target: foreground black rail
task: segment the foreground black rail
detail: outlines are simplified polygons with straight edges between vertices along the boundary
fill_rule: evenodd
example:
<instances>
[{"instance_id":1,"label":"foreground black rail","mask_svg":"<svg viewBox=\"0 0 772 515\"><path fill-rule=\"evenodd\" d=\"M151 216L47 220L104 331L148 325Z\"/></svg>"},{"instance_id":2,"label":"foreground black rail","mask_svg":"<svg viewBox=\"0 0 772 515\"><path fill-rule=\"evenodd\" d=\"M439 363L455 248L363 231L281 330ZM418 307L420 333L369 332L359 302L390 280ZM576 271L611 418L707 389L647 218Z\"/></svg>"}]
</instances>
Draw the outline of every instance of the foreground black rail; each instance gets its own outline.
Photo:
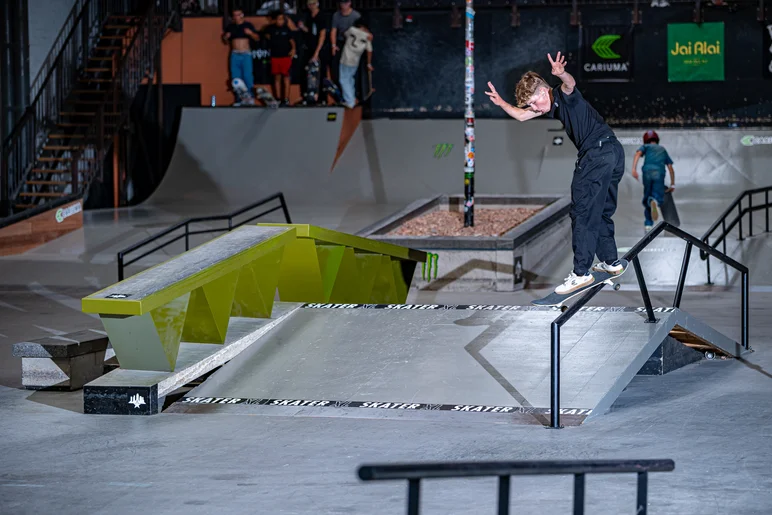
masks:
<instances>
[{"instance_id":1,"label":"foreground black rail","mask_svg":"<svg viewBox=\"0 0 772 515\"><path fill-rule=\"evenodd\" d=\"M744 238L743 219L747 214L748 220L747 236L753 236L753 212L765 210L765 232L770 232L770 224L769 211L772 206L769 199L772 186L747 190L738 195L735 199L716 221L710 226L701 239L704 243L715 249L722 244L723 254L727 254L726 243L727 238L736 225L738 229L738 238L741 242ZM707 283L712 285L711 276L709 254L701 250L700 259L706 260L707 278ZM758 197L763 194L763 201L758 200L754 204L754 196ZM747 206L742 206L747 198ZM727 220L734 214L731 221ZM714 238L712 244L710 238Z\"/></svg>"},{"instance_id":2,"label":"foreground black rail","mask_svg":"<svg viewBox=\"0 0 772 515\"><path fill-rule=\"evenodd\" d=\"M647 514L648 472L669 472L674 470L675 464L671 459L662 460L612 460L480 462L406 464L382 465L364 465L359 468L358 475L363 481L408 480L408 496L407 515L418 515L420 506L420 480L425 479L484 477L499 477L498 504L498 515L508 515L510 500L510 477L528 475L574 475L574 488L573 515L580 515L584 514L585 474L637 473L637 489L636 514L643 515Z\"/></svg>"},{"instance_id":3,"label":"foreground black rail","mask_svg":"<svg viewBox=\"0 0 772 515\"><path fill-rule=\"evenodd\" d=\"M231 213L222 215L191 218L178 223L131 246L122 250L117 254L118 268L118 278L121 282L124 278L124 269L135 262L184 238L186 252L190 247L190 236L195 235L223 232L227 232L278 210L282 210L287 224L291 222L289 212L284 197L282 193L277 193ZM185 229L175 236L130 260L125 261L126 255L149 245L181 229ZM212 221L227 221L227 227L203 229L194 231L190 229L190 224ZM280 203L276 206L268 208L246 219L234 224L234 218L276 200Z\"/></svg>"},{"instance_id":4,"label":"foreground black rail","mask_svg":"<svg viewBox=\"0 0 772 515\"><path fill-rule=\"evenodd\" d=\"M622 257L632 262L637 278L646 311L648 323L657 323L639 260L637 255L662 232L667 232L682 239L687 242L672 307L679 308L681 301L693 245L694 246L734 268L742 274L741 291L741 343L744 349L749 349L748 334L749 317L748 298L749 287L748 268L694 236L666 222L660 222ZM585 292L575 303L552 322L551 327L551 399L550 428L560 428L560 328L597 294L606 285L602 283Z\"/></svg>"}]
</instances>

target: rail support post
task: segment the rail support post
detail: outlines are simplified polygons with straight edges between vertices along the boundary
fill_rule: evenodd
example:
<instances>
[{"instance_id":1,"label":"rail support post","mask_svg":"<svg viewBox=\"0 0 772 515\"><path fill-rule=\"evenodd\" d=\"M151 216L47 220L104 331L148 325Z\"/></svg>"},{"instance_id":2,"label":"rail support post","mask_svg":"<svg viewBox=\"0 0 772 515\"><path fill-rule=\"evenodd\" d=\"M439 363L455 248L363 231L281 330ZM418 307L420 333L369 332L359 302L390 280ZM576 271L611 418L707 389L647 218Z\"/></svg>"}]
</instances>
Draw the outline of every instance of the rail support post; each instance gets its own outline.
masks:
<instances>
[{"instance_id":1,"label":"rail support post","mask_svg":"<svg viewBox=\"0 0 772 515\"><path fill-rule=\"evenodd\" d=\"M559 399L560 395L560 326L554 322L551 325L551 398L550 421L550 428L557 429L563 428L560 424L560 415L559 411L560 405Z\"/></svg>"}]
</instances>

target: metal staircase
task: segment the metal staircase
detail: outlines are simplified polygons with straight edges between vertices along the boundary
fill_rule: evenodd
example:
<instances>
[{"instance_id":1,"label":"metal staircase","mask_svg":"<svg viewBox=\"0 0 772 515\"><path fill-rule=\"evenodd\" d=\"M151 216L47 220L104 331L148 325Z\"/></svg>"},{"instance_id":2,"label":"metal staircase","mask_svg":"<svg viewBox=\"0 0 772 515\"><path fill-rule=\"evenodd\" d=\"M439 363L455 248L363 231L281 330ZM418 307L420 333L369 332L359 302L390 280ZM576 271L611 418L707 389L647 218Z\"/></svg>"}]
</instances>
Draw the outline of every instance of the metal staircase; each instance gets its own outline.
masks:
<instances>
[{"instance_id":1,"label":"metal staircase","mask_svg":"<svg viewBox=\"0 0 772 515\"><path fill-rule=\"evenodd\" d=\"M174 0L78 0L41 71L45 76L33 83L32 94L34 99L7 139L3 143L2 152L0 217L41 206L66 196L86 192L92 181L103 179L106 165L105 160L110 149L119 147L123 127L127 125L130 106L141 84L152 82L158 61L162 39L176 14Z\"/></svg>"}]
</instances>

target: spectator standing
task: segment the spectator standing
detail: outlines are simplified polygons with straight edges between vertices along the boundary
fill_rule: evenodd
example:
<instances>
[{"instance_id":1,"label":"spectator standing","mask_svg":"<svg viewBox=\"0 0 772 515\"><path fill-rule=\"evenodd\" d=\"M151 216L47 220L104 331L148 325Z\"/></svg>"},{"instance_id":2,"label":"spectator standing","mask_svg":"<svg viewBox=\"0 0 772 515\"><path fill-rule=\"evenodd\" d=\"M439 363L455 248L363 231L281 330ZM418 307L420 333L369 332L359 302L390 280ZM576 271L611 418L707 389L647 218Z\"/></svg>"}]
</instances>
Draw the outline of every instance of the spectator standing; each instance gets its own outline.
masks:
<instances>
[{"instance_id":1,"label":"spectator standing","mask_svg":"<svg viewBox=\"0 0 772 515\"><path fill-rule=\"evenodd\" d=\"M244 19L244 14L242 10L238 9L234 9L232 13L232 22L226 27L222 37L224 42L229 42L231 47L230 60L230 67L231 81L238 79L243 80L247 88L249 98L253 100L254 90L253 63L249 39L259 40L258 32L252 24Z\"/></svg>"},{"instance_id":2,"label":"spectator standing","mask_svg":"<svg viewBox=\"0 0 772 515\"><path fill-rule=\"evenodd\" d=\"M339 68L340 84L345 105L350 108L354 107L356 103L355 84L356 73L363 53L367 50L367 64L368 70L372 71L372 51L371 34L361 19L354 22L353 26L348 29L345 33L345 42L341 54Z\"/></svg>"},{"instance_id":3,"label":"spectator standing","mask_svg":"<svg viewBox=\"0 0 772 515\"><path fill-rule=\"evenodd\" d=\"M290 83L290 71L293 59L296 53L296 45L290 28L287 24L286 16L282 13L274 13L272 16L272 24L265 31L265 35L269 42L271 57L271 72L274 78L273 87L273 94L276 99L282 99L281 105L289 105Z\"/></svg>"},{"instance_id":4,"label":"spectator standing","mask_svg":"<svg viewBox=\"0 0 772 515\"><path fill-rule=\"evenodd\" d=\"M325 15L321 12L318 0L308 0L307 4L309 11L298 24L298 28L303 34L303 42L305 49L306 65L314 61L319 62L319 81L326 77L329 64L328 22ZM314 100L318 102L318 91L315 96ZM308 81L303 81L304 85Z\"/></svg>"},{"instance_id":5,"label":"spectator standing","mask_svg":"<svg viewBox=\"0 0 772 515\"><path fill-rule=\"evenodd\" d=\"M332 61L331 72L333 81L340 85L339 76L340 53L345 43L345 33L357 20L361 19L361 14L352 8L351 4L351 0L340 0L339 5L339 10L333 14L331 22L330 37L330 41L332 45Z\"/></svg>"}]
</instances>

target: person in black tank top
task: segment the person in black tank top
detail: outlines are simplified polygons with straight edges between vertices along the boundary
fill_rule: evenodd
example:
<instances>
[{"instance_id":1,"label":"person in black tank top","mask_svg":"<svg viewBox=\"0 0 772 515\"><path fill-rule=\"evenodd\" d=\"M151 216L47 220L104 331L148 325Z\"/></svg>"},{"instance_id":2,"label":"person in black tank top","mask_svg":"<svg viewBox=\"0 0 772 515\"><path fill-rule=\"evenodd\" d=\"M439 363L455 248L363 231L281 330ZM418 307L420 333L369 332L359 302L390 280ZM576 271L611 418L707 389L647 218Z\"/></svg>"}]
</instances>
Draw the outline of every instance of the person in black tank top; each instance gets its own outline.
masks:
<instances>
[{"instance_id":1,"label":"person in black tank top","mask_svg":"<svg viewBox=\"0 0 772 515\"><path fill-rule=\"evenodd\" d=\"M509 115L519 121L526 121L543 115L560 120L563 124L567 135L578 151L571 188L572 249L574 254L573 269L563 283L555 288L557 294L570 293L590 284L594 280L589 270L613 273L623 272L623 266L619 264L612 217L616 211L618 185L624 173L624 151L611 129L601 116L584 98L576 87L576 81L565 69L565 58L559 51L554 59L548 54L553 74L563 82L552 89L545 80L534 72L526 72L518 83L515 92L518 106L513 106L502 99L492 84L488 83L490 90L485 92L494 104L499 106ZM593 265L595 255L599 257L599 262Z\"/></svg>"}]
</instances>

